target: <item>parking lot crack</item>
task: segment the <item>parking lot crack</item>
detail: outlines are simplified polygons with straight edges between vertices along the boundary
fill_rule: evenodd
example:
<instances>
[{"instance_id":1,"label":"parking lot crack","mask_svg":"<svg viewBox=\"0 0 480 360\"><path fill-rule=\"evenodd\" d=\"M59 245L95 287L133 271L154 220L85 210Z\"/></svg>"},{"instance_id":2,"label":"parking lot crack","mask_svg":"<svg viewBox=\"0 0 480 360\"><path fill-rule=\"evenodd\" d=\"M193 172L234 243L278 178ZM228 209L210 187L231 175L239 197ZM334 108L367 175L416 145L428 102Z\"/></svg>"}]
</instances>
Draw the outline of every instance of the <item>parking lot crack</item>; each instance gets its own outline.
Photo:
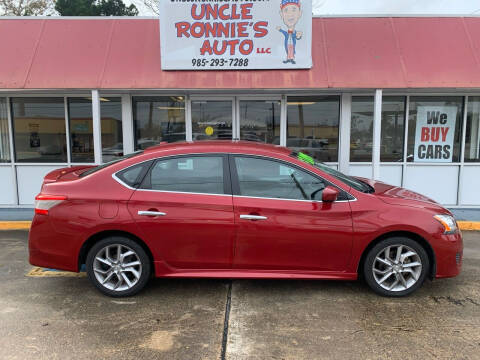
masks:
<instances>
[{"instance_id":1,"label":"parking lot crack","mask_svg":"<svg viewBox=\"0 0 480 360\"><path fill-rule=\"evenodd\" d=\"M224 324L222 341L221 354L220 360L225 360L226 352L228 337L229 319L230 315L231 304L232 282L233 281L230 281L228 286L226 302L225 313Z\"/></svg>"}]
</instances>

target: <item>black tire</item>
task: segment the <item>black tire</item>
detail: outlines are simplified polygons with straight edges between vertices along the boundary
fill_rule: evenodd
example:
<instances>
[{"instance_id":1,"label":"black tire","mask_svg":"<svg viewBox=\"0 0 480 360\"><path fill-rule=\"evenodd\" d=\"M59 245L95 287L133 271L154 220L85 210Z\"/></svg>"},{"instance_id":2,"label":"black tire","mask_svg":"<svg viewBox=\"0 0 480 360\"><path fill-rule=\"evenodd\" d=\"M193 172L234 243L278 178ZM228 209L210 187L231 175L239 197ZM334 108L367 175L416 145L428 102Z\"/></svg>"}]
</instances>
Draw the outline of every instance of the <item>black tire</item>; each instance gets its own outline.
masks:
<instances>
[{"instance_id":1,"label":"black tire","mask_svg":"<svg viewBox=\"0 0 480 360\"><path fill-rule=\"evenodd\" d=\"M145 250L136 242L126 237L114 236L99 240L88 252L86 262L86 271L89 279L98 290L104 294L111 297L126 297L135 295L145 287L151 275L151 262ZM129 266L128 269L134 269L136 274L133 274L133 270L128 271L118 260L117 253L113 252L116 264L113 266L106 265L96 260L96 256L103 257L98 254L105 254L104 250L108 247L110 252L120 246L120 253L125 254L131 251L135 255L127 255L124 260L125 264L130 264L139 262L139 265ZM124 284L116 289L109 289L110 281L103 285L97 276L106 278L109 274L111 281L117 280L116 283L121 282ZM112 267L117 267L117 273L110 275ZM132 284L131 288L124 278L122 272ZM104 270L107 274L102 274L97 270ZM104 268L98 268L101 264ZM97 271L93 270L95 265Z\"/></svg>"},{"instance_id":2,"label":"black tire","mask_svg":"<svg viewBox=\"0 0 480 360\"><path fill-rule=\"evenodd\" d=\"M429 272L430 267L430 263L428 255L425 249L417 242L409 238L403 237L393 237L382 240L371 249L366 256L363 268L364 279L373 291L382 296L395 297L400 297L408 295L417 290L423 283ZM382 260L376 260L377 256L384 258L386 249L391 246L390 251L396 250L394 254L396 258L397 249L400 245L404 248L399 252L405 254L409 249L416 253L405 260L405 264L395 264L393 261L391 266L383 264ZM401 282L396 284L394 290L389 290L387 285L393 285L400 277L400 272L403 280L409 279L406 283L408 287ZM411 268L414 273L405 273L409 263L413 264L421 262L421 271L419 266ZM379 282L392 271L392 273L381 286ZM380 270L385 271L385 274L379 274ZM374 275L374 261L376 268L376 272ZM375 275L379 278L377 282ZM379 268L384 265L383 269ZM390 258L393 258L391 253ZM405 290L400 289L405 288Z\"/></svg>"}]
</instances>

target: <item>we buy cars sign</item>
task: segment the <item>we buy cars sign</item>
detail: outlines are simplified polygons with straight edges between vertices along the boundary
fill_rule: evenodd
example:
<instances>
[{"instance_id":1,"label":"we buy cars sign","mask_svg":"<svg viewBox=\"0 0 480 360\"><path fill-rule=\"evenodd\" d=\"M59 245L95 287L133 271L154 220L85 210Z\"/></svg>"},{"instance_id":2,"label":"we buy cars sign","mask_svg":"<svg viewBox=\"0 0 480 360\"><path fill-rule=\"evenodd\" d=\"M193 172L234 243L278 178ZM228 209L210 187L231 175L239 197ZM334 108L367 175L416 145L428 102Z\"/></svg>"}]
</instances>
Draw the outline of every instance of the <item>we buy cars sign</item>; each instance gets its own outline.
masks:
<instances>
[{"instance_id":1,"label":"we buy cars sign","mask_svg":"<svg viewBox=\"0 0 480 360\"><path fill-rule=\"evenodd\" d=\"M236 70L259 69L304 69L312 67L311 47L312 41L312 0L159 0L161 63L162 70Z\"/></svg>"},{"instance_id":2,"label":"we buy cars sign","mask_svg":"<svg viewBox=\"0 0 480 360\"><path fill-rule=\"evenodd\" d=\"M452 162L453 147L457 110L457 106L420 106L417 108L416 131L415 139L414 162Z\"/></svg>"}]
</instances>

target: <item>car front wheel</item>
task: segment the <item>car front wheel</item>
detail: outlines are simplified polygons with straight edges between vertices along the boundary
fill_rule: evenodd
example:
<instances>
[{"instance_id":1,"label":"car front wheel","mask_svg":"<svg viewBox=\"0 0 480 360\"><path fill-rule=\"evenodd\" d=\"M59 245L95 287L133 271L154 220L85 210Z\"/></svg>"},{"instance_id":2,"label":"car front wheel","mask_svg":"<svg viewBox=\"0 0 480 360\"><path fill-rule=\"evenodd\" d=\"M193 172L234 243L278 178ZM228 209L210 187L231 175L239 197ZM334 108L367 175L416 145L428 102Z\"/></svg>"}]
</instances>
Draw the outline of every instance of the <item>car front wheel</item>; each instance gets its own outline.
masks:
<instances>
[{"instance_id":1,"label":"car front wheel","mask_svg":"<svg viewBox=\"0 0 480 360\"><path fill-rule=\"evenodd\" d=\"M128 238L120 237L110 237L101 240L92 247L87 255L86 268L89 279L100 291L106 295L114 297L121 297L134 295L144 288L150 276L150 260L144 249L134 241Z\"/></svg>"},{"instance_id":2,"label":"car front wheel","mask_svg":"<svg viewBox=\"0 0 480 360\"><path fill-rule=\"evenodd\" d=\"M364 277L368 285L377 293L384 296L398 297L407 295L413 292L422 285L429 271L429 258L424 248L417 242L411 239L402 237L394 237L383 240L374 246L368 253L364 265Z\"/></svg>"}]
</instances>

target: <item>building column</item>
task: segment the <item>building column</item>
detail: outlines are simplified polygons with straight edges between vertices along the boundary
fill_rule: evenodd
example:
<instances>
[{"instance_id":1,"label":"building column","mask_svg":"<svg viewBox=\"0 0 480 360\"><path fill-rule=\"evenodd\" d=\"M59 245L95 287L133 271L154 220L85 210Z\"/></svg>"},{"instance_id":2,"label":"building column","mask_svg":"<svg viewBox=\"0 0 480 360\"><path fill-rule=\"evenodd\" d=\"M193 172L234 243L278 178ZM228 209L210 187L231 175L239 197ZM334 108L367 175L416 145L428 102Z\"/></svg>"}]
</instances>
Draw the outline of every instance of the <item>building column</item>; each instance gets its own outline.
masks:
<instances>
[{"instance_id":1,"label":"building column","mask_svg":"<svg viewBox=\"0 0 480 360\"><path fill-rule=\"evenodd\" d=\"M92 90L92 105L93 127L94 153L95 164L102 164L102 155L101 132L101 124L100 103L99 90Z\"/></svg>"},{"instance_id":2,"label":"building column","mask_svg":"<svg viewBox=\"0 0 480 360\"><path fill-rule=\"evenodd\" d=\"M287 103L287 99L286 95L282 95L281 100L280 122L280 145L283 146L287 146L287 108L288 104Z\"/></svg>"},{"instance_id":3,"label":"building column","mask_svg":"<svg viewBox=\"0 0 480 360\"><path fill-rule=\"evenodd\" d=\"M472 159L478 158L480 153L479 143L480 137L480 103L477 101L473 101L472 104L473 105L471 121L470 138L469 140L470 142L469 158ZM467 107L465 113L467 113L468 109ZM466 115L464 119L467 119ZM461 161L463 161L463 157L462 159Z\"/></svg>"},{"instance_id":4,"label":"building column","mask_svg":"<svg viewBox=\"0 0 480 360\"><path fill-rule=\"evenodd\" d=\"M121 96L122 106L122 127L123 147L124 155L129 154L135 152L134 145L134 128L133 123L132 100L130 94L125 94Z\"/></svg>"},{"instance_id":5,"label":"building column","mask_svg":"<svg viewBox=\"0 0 480 360\"><path fill-rule=\"evenodd\" d=\"M339 171L347 174L349 173L350 151L350 144L351 122L351 105L352 97L351 93L343 93L341 97L341 101L339 135L339 147L338 151L339 163Z\"/></svg>"},{"instance_id":6,"label":"building column","mask_svg":"<svg viewBox=\"0 0 480 360\"><path fill-rule=\"evenodd\" d=\"M381 124L382 102L382 89L377 89L375 93L374 111L373 128L372 156L372 179L379 180L380 176L380 157L381 135Z\"/></svg>"},{"instance_id":7,"label":"building column","mask_svg":"<svg viewBox=\"0 0 480 360\"><path fill-rule=\"evenodd\" d=\"M15 163L16 161L14 146L14 131L13 120L14 122L12 111L12 105L11 98L7 96L6 100L7 112L8 125L9 145L10 156L13 185L14 187L14 205L19 205L19 192L17 174Z\"/></svg>"}]
</instances>

